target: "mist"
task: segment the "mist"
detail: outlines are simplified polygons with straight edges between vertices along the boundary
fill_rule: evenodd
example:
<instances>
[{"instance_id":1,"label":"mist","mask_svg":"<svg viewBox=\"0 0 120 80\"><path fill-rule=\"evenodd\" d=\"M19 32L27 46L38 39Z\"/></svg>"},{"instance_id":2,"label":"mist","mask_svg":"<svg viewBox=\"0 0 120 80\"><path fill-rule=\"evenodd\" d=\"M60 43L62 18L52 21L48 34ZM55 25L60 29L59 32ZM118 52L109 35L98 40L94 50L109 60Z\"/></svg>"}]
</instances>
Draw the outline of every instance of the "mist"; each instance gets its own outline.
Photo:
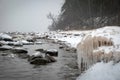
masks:
<instances>
[{"instance_id":1,"label":"mist","mask_svg":"<svg viewBox=\"0 0 120 80\"><path fill-rule=\"evenodd\" d=\"M23 32L43 32L48 31L48 27L51 23L51 22L47 17L47 16L50 12L55 15L58 15L60 12L62 6L64 2L64 0L0 0L0 32L7 32L5 31L10 32L16 31Z\"/></svg>"}]
</instances>

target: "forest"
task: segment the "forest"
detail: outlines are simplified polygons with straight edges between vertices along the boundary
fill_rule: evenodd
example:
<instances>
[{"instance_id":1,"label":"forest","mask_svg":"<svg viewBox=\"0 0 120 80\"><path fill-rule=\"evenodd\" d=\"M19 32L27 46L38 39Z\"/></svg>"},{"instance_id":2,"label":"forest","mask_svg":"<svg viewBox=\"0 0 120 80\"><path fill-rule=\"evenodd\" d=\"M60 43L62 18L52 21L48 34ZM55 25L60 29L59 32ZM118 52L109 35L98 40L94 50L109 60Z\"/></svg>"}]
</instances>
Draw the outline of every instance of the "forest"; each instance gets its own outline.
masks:
<instances>
[{"instance_id":1,"label":"forest","mask_svg":"<svg viewBox=\"0 0 120 80\"><path fill-rule=\"evenodd\" d=\"M50 13L47 17L52 20L52 24L49 26L49 30L78 30L95 29L100 27L109 26L119 26L120 24L119 19L120 21L120 0L65 0L65 2L62 7L61 10L61 12L58 17L53 17L55 16Z\"/></svg>"}]
</instances>

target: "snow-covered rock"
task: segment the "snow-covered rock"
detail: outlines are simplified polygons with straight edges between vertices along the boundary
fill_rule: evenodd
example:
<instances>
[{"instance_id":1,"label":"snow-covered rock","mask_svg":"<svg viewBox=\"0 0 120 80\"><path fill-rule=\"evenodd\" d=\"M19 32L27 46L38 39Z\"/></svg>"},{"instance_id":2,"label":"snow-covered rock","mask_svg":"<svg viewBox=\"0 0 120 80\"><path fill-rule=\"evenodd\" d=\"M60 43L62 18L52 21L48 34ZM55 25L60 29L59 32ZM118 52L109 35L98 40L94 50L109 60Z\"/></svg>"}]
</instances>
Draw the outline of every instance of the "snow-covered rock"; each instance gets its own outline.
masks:
<instances>
[{"instance_id":1,"label":"snow-covered rock","mask_svg":"<svg viewBox=\"0 0 120 80\"><path fill-rule=\"evenodd\" d=\"M51 56L58 56L58 51L55 49L48 49L47 51L46 49L46 54L49 54Z\"/></svg>"},{"instance_id":2,"label":"snow-covered rock","mask_svg":"<svg viewBox=\"0 0 120 80\"><path fill-rule=\"evenodd\" d=\"M0 33L0 39L7 41L12 41L12 37L7 34Z\"/></svg>"},{"instance_id":3,"label":"snow-covered rock","mask_svg":"<svg viewBox=\"0 0 120 80\"><path fill-rule=\"evenodd\" d=\"M6 45L4 45L0 47L0 51L9 50L13 49L11 48L13 47Z\"/></svg>"},{"instance_id":4,"label":"snow-covered rock","mask_svg":"<svg viewBox=\"0 0 120 80\"><path fill-rule=\"evenodd\" d=\"M27 40L23 40L21 41L23 45L30 45L35 43L32 42L28 42Z\"/></svg>"}]
</instances>

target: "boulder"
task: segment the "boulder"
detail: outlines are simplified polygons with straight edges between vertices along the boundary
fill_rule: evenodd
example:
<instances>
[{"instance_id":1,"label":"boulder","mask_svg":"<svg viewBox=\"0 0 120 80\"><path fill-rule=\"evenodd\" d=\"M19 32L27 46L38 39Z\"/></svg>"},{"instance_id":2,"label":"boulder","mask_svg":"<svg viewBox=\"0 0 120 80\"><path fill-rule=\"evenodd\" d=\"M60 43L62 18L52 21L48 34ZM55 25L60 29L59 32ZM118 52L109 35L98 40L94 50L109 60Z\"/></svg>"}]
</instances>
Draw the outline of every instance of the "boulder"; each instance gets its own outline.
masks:
<instances>
[{"instance_id":1,"label":"boulder","mask_svg":"<svg viewBox=\"0 0 120 80\"><path fill-rule=\"evenodd\" d=\"M39 52L34 53L33 55L29 56L28 61L34 60L36 58L43 58L43 55Z\"/></svg>"},{"instance_id":2,"label":"boulder","mask_svg":"<svg viewBox=\"0 0 120 80\"><path fill-rule=\"evenodd\" d=\"M49 63L57 61L56 60L56 59L48 54L45 54L43 55L39 52L37 52L31 56L29 56L28 60L31 64L42 65Z\"/></svg>"},{"instance_id":3,"label":"boulder","mask_svg":"<svg viewBox=\"0 0 120 80\"><path fill-rule=\"evenodd\" d=\"M1 33L0 35L0 39L6 41L13 41L11 36L10 36L7 34Z\"/></svg>"},{"instance_id":4,"label":"boulder","mask_svg":"<svg viewBox=\"0 0 120 80\"><path fill-rule=\"evenodd\" d=\"M49 62L56 62L56 59L48 54L46 54L45 57Z\"/></svg>"},{"instance_id":5,"label":"boulder","mask_svg":"<svg viewBox=\"0 0 120 80\"><path fill-rule=\"evenodd\" d=\"M50 50L46 50L46 54L49 54L51 56L58 56L58 51L55 49L48 49Z\"/></svg>"},{"instance_id":6,"label":"boulder","mask_svg":"<svg viewBox=\"0 0 120 80\"><path fill-rule=\"evenodd\" d=\"M65 46L61 45L60 44L59 49L63 49L64 47Z\"/></svg>"},{"instance_id":7,"label":"boulder","mask_svg":"<svg viewBox=\"0 0 120 80\"><path fill-rule=\"evenodd\" d=\"M43 65L44 65L49 62L48 61L48 60L44 58L36 58L32 60L30 60L30 64Z\"/></svg>"},{"instance_id":8,"label":"boulder","mask_svg":"<svg viewBox=\"0 0 120 80\"><path fill-rule=\"evenodd\" d=\"M11 39L5 38L2 40L7 41L14 41Z\"/></svg>"},{"instance_id":9,"label":"boulder","mask_svg":"<svg viewBox=\"0 0 120 80\"><path fill-rule=\"evenodd\" d=\"M9 54L5 53L0 54L3 56L7 56Z\"/></svg>"},{"instance_id":10,"label":"boulder","mask_svg":"<svg viewBox=\"0 0 120 80\"><path fill-rule=\"evenodd\" d=\"M29 52L25 49L20 47L15 47L17 48L13 48L12 51L15 53L27 53Z\"/></svg>"}]
</instances>

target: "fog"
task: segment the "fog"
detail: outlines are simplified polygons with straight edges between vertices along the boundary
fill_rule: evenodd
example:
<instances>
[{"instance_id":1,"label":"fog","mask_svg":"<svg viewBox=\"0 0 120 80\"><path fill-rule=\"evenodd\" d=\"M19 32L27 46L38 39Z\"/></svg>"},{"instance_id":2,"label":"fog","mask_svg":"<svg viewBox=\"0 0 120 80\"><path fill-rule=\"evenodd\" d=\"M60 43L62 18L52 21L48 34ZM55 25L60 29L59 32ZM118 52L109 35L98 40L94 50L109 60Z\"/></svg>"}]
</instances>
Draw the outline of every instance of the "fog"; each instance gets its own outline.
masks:
<instances>
[{"instance_id":1,"label":"fog","mask_svg":"<svg viewBox=\"0 0 120 80\"><path fill-rule=\"evenodd\" d=\"M48 19L47 16L49 13L50 12L55 15L58 15L60 12L62 4L63 6L64 0L0 0L0 32L10 31L11 32L15 31L24 32L44 32L49 30L47 29L50 24L51 24L51 20Z\"/></svg>"}]
</instances>

